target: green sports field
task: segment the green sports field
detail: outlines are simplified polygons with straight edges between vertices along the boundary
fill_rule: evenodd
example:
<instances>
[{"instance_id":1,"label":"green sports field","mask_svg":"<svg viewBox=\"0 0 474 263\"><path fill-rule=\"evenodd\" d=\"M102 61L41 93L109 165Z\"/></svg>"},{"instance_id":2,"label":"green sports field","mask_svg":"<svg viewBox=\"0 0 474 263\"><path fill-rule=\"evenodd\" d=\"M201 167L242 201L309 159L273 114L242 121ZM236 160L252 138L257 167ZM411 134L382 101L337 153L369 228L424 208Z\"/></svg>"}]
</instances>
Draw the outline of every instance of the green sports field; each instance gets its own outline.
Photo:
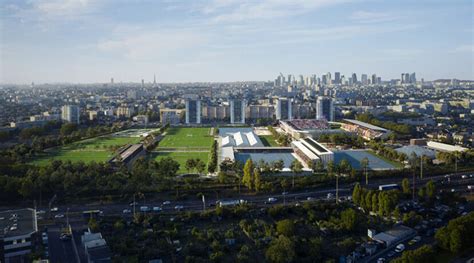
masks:
<instances>
[{"instance_id":1,"label":"green sports field","mask_svg":"<svg viewBox=\"0 0 474 263\"><path fill-rule=\"evenodd\" d=\"M167 148L186 147L202 147L207 148L211 146L213 138L209 133L211 128L171 128L166 131L166 134L162 140L159 144L159 147Z\"/></svg>"},{"instance_id":2,"label":"green sports field","mask_svg":"<svg viewBox=\"0 0 474 263\"><path fill-rule=\"evenodd\" d=\"M135 137L117 137L110 135L111 136L98 137L77 142L64 146L51 149L44 154L32 160L31 164L40 165L46 165L52 160L58 160L76 162L82 161L86 163L94 161L97 162L103 162L112 157L115 150L125 145L139 142L141 138Z\"/></svg>"},{"instance_id":3,"label":"green sports field","mask_svg":"<svg viewBox=\"0 0 474 263\"><path fill-rule=\"evenodd\" d=\"M194 159L198 158L203 161L206 165L206 170L207 168L209 153L210 152L154 152L152 156L155 160L158 160L166 157L170 157L174 160L178 162L180 165L179 173L185 173L189 172L185 169L185 164L188 159L194 158Z\"/></svg>"}]
</instances>

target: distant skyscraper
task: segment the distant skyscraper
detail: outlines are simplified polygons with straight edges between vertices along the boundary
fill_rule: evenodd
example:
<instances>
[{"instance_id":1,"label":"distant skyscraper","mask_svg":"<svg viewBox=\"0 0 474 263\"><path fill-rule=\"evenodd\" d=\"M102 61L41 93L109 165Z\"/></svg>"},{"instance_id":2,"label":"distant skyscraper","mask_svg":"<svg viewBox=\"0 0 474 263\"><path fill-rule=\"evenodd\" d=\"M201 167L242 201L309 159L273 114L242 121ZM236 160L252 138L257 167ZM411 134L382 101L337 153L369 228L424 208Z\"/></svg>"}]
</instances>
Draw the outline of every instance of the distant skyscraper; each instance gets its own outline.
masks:
<instances>
[{"instance_id":1,"label":"distant skyscraper","mask_svg":"<svg viewBox=\"0 0 474 263\"><path fill-rule=\"evenodd\" d=\"M144 80L143 78L141 81L141 85L143 89L145 85Z\"/></svg>"},{"instance_id":2,"label":"distant skyscraper","mask_svg":"<svg viewBox=\"0 0 474 263\"><path fill-rule=\"evenodd\" d=\"M352 76L352 83L355 84L356 84L358 80L357 81L357 77L356 73L353 73Z\"/></svg>"},{"instance_id":3,"label":"distant skyscraper","mask_svg":"<svg viewBox=\"0 0 474 263\"><path fill-rule=\"evenodd\" d=\"M377 78L376 74L373 74L371 77L371 83L372 85L377 84Z\"/></svg>"},{"instance_id":4,"label":"distant skyscraper","mask_svg":"<svg viewBox=\"0 0 474 263\"><path fill-rule=\"evenodd\" d=\"M323 85L327 85L328 83L327 79L327 75L322 75L322 81L321 81Z\"/></svg>"},{"instance_id":5,"label":"distant skyscraper","mask_svg":"<svg viewBox=\"0 0 474 263\"><path fill-rule=\"evenodd\" d=\"M319 96L316 101L316 119L320 120L325 119L329 121L334 121L334 107L332 99L328 97L325 97Z\"/></svg>"},{"instance_id":6,"label":"distant skyscraper","mask_svg":"<svg viewBox=\"0 0 474 263\"><path fill-rule=\"evenodd\" d=\"M340 72L335 72L335 77L334 84L341 84L341 77Z\"/></svg>"},{"instance_id":7,"label":"distant skyscraper","mask_svg":"<svg viewBox=\"0 0 474 263\"><path fill-rule=\"evenodd\" d=\"M187 101L186 99L186 114L185 116L186 124L200 124L201 122L201 102L199 99L195 100L188 99Z\"/></svg>"},{"instance_id":8,"label":"distant skyscraper","mask_svg":"<svg viewBox=\"0 0 474 263\"><path fill-rule=\"evenodd\" d=\"M291 99L285 98L278 98L276 105L276 119L279 120L292 120L292 106Z\"/></svg>"},{"instance_id":9,"label":"distant skyscraper","mask_svg":"<svg viewBox=\"0 0 474 263\"><path fill-rule=\"evenodd\" d=\"M114 83L114 78L111 78L111 81L110 81L113 86Z\"/></svg>"},{"instance_id":10,"label":"distant skyscraper","mask_svg":"<svg viewBox=\"0 0 474 263\"><path fill-rule=\"evenodd\" d=\"M156 85L156 74L154 74L154 79L153 84L154 88Z\"/></svg>"},{"instance_id":11,"label":"distant skyscraper","mask_svg":"<svg viewBox=\"0 0 474 263\"><path fill-rule=\"evenodd\" d=\"M368 83L368 78L367 74L362 74L361 77L361 81L363 85L367 85Z\"/></svg>"},{"instance_id":12,"label":"distant skyscraper","mask_svg":"<svg viewBox=\"0 0 474 263\"><path fill-rule=\"evenodd\" d=\"M62 121L66 122L71 123L79 124L80 122L79 115L80 117L79 107L75 105L66 105L61 108L62 114L61 112L61 117Z\"/></svg>"},{"instance_id":13,"label":"distant skyscraper","mask_svg":"<svg viewBox=\"0 0 474 263\"><path fill-rule=\"evenodd\" d=\"M414 72L411 74L410 75L409 79L410 83L416 83L416 73Z\"/></svg>"},{"instance_id":14,"label":"distant skyscraper","mask_svg":"<svg viewBox=\"0 0 474 263\"><path fill-rule=\"evenodd\" d=\"M329 71L326 75L326 80L328 85L332 84L332 79L331 74Z\"/></svg>"},{"instance_id":15,"label":"distant skyscraper","mask_svg":"<svg viewBox=\"0 0 474 263\"><path fill-rule=\"evenodd\" d=\"M246 101L244 100L236 100L234 99L230 101L230 120L231 124L239 123L244 124L245 124L245 115Z\"/></svg>"}]
</instances>

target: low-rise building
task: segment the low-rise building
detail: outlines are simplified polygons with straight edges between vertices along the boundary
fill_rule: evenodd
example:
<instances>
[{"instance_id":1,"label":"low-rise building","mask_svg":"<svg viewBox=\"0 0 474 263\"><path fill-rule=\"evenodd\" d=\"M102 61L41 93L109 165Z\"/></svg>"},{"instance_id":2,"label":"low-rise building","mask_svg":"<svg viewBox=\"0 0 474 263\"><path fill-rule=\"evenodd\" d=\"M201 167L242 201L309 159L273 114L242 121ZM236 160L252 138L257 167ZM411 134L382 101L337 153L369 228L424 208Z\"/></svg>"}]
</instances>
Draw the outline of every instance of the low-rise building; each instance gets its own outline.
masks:
<instances>
[{"instance_id":1,"label":"low-rise building","mask_svg":"<svg viewBox=\"0 0 474 263\"><path fill-rule=\"evenodd\" d=\"M31 253L34 248L35 235L38 229L37 225L36 210L28 208L27 209L11 210L0 212L0 262L10 263L11 262L24 262L28 260L27 256Z\"/></svg>"}]
</instances>

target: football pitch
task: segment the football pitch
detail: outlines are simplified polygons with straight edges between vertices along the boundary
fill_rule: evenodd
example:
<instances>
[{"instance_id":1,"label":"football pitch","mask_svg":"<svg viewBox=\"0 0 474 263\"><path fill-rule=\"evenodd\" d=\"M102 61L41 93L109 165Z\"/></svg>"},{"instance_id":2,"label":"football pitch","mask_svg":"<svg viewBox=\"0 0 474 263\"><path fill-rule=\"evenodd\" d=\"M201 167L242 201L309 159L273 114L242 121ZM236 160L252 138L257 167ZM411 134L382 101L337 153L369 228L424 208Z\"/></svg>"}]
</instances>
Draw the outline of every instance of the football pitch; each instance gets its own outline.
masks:
<instances>
[{"instance_id":1,"label":"football pitch","mask_svg":"<svg viewBox=\"0 0 474 263\"><path fill-rule=\"evenodd\" d=\"M48 150L43 154L34 158L31 162L31 164L38 165L45 165L54 160L77 162L81 161L88 163L93 161L98 162L104 162L111 158L116 150L121 147L128 144L138 143L141 139L137 137L119 137L112 135L106 135L108 136L97 137L72 143L68 145L53 148Z\"/></svg>"},{"instance_id":2,"label":"football pitch","mask_svg":"<svg viewBox=\"0 0 474 263\"><path fill-rule=\"evenodd\" d=\"M207 148L211 146L213 141L213 136L210 135L210 128L171 128L166 131L166 135L164 137L160 142L158 147L168 148L187 147L196 147Z\"/></svg>"}]
</instances>

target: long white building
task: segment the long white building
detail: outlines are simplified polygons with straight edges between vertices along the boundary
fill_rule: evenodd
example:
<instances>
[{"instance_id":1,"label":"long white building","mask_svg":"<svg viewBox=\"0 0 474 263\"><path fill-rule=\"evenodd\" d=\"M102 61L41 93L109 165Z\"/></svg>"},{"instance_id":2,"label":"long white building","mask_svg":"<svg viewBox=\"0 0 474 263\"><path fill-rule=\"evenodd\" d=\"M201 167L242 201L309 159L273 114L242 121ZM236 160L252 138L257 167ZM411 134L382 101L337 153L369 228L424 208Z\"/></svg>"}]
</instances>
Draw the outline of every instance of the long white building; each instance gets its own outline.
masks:
<instances>
[{"instance_id":1,"label":"long white building","mask_svg":"<svg viewBox=\"0 0 474 263\"><path fill-rule=\"evenodd\" d=\"M308 137L297 141L292 141L292 146L296 155L303 160L306 165L310 161L314 163L318 161L322 161L324 165L334 160L334 153L324 146L313 139Z\"/></svg>"}]
</instances>

